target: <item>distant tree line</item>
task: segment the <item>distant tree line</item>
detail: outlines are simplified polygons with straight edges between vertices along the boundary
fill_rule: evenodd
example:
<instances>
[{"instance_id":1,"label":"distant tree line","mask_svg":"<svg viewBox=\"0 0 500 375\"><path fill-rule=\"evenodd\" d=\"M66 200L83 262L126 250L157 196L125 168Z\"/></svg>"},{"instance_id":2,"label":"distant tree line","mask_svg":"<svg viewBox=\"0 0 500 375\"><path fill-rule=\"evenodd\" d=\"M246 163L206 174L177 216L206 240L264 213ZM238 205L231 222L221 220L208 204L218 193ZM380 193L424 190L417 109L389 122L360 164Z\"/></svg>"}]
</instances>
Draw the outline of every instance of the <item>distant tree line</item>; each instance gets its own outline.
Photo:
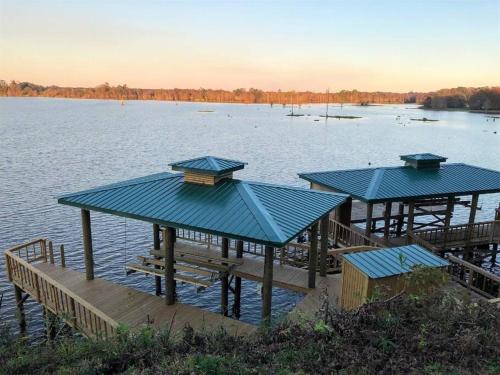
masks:
<instances>
[{"instance_id":1,"label":"distant tree line","mask_svg":"<svg viewBox=\"0 0 500 375\"><path fill-rule=\"evenodd\" d=\"M423 102L423 107L431 109L447 109L468 108L471 110L479 110L483 111L494 110L500 110L500 87L494 87L492 88L461 88L453 89L453 91L447 90L440 90L433 95L427 96Z\"/></svg>"},{"instance_id":2,"label":"distant tree line","mask_svg":"<svg viewBox=\"0 0 500 375\"><path fill-rule=\"evenodd\" d=\"M457 108L461 108L463 97L467 104L471 95L483 90L472 88L465 88L447 89L432 93L411 92L405 93L381 92L364 92L356 90L344 90L330 94L307 91L265 91L254 88L247 89L239 88L231 91L227 90L202 88L196 89L151 89L129 88L126 84L122 85L112 86L107 83L92 88L74 87L43 86L27 82L21 82L11 81L10 84L0 79L0 96L50 97L61 98L96 99L135 100L151 100L230 103L260 103L283 104L326 103L358 103L363 105L391 103L418 103L437 108L446 105L442 108L454 106ZM481 99L480 106L499 101L486 95L488 99ZM455 99L441 99L445 96L456 97Z\"/></svg>"}]
</instances>

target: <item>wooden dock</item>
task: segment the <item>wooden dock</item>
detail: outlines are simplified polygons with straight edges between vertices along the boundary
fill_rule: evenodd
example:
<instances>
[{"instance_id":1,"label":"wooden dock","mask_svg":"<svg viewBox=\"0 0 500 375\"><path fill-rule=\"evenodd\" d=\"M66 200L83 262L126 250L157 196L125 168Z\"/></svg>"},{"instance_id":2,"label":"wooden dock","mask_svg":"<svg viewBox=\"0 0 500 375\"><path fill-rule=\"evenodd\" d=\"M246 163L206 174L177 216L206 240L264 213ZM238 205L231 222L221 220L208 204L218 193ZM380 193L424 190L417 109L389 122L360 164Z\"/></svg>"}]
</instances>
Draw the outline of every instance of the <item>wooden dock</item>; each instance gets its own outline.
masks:
<instances>
[{"instance_id":1,"label":"wooden dock","mask_svg":"<svg viewBox=\"0 0 500 375\"><path fill-rule=\"evenodd\" d=\"M223 328L228 332L235 335L247 334L257 330L255 326L195 307L180 303L166 306L164 298L153 295L99 278L89 281L85 280L85 274L71 269L48 263L39 263L34 266L55 284L63 285L72 293L78 296L93 306L112 320L128 326L134 328L150 324L156 327L171 328L171 332L180 332L185 326L190 326L196 330L211 330Z\"/></svg>"},{"instance_id":2,"label":"wooden dock","mask_svg":"<svg viewBox=\"0 0 500 375\"><path fill-rule=\"evenodd\" d=\"M163 298L152 295L102 279L86 280L85 274L59 265L52 264L53 257L52 248L47 256L46 241L40 239L5 252L9 279L16 287L16 297L26 293L51 312L60 316L71 326L90 337L112 337L120 324L134 328L150 324L156 327L164 327L174 333L180 332L188 325L197 330L214 331L222 328L232 335L243 335L257 331L255 326L195 307L179 303L167 306ZM22 305L23 300L19 300L17 305Z\"/></svg>"}]
</instances>

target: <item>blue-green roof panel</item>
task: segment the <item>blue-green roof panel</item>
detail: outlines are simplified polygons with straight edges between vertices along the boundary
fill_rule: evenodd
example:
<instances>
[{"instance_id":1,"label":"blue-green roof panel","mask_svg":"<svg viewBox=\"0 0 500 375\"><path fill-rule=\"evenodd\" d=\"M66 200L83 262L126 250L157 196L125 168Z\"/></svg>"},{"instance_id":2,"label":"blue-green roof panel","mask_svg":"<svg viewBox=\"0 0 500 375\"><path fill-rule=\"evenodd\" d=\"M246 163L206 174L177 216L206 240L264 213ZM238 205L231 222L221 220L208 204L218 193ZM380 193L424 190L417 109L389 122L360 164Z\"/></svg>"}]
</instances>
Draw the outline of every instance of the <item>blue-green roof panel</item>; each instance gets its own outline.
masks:
<instances>
[{"instance_id":1,"label":"blue-green roof panel","mask_svg":"<svg viewBox=\"0 0 500 375\"><path fill-rule=\"evenodd\" d=\"M59 203L165 225L181 228L191 229L274 246L283 246L291 240L301 231L345 201L347 196L304 189L230 179L226 179L213 186L184 183L182 174L166 174L153 175L76 193L63 195L58 199Z\"/></svg>"},{"instance_id":2,"label":"blue-green roof panel","mask_svg":"<svg viewBox=\"0 0 500 375\"><path fill-rule=\"evenodd\" d=\"M446 260L437 256L417 245L408 245L406 246L389 248L348 254L344 255L344 260L349 262L365 274L374 279L398 275L410 272L415 266L434 267L444 267L450 265Z\"/></svg>"},{"instance_id":3,"label":"blue-green roof panel","mask_svg":"<svg viewBox=\"0 0 500 375\"><path fill-rule=\"evenodd\" d=\"M470 165L458 163L454 164L442 164L439 168L426 168L420 169L409 166L330 171L298 174L300 177L306 180L323 186L335 191L351 195L355 198L367 202L378 202L437 197L442 197L452 195L469 195L473 193L493 193L500 192L500 172Z\"/></svg>"},{"instance_id":4,"label":"blue-green roof panel","mask_svg":"<svg viewBox=\"0 0 500 375\"><path fill-rule=\"evenodd\" d=\"M238 170L243 169L246 163L234 160L226 159L210 156L199 157L199 158L182 161L169 164L174 171L189 171L212 175L216 176Z\"/></svg>"}]
</instances>

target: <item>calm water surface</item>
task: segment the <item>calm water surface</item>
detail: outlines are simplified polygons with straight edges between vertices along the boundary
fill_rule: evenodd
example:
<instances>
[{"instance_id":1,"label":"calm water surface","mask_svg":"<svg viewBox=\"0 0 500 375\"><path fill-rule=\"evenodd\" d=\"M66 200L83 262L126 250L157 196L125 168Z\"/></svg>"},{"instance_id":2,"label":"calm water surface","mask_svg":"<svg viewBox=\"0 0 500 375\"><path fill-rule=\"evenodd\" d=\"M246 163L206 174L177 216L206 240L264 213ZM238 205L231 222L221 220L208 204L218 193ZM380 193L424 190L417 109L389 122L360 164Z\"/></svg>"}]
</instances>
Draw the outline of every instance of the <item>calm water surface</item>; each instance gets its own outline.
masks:
<instances>
[{"instance_id":1,"label":"calm water surface","mask_svg":"<svg viewBox=\"0 0 500 375\"><path fill-rule=\"evenodd\" d=\"M132 101L122 106L116 101L48 99L40 98L0 98L0 251L41 235L65 246L68 266L83 271L80 217L79 209L56 204L55 196L121 180L169 170L168 163L209 154L249 162L244 170L237 172L237 177L307 187L307 183L298 178L297 172L377 166L400 165L399 154L431 152L448 157L450 162L464 162L500 170L500 121L493 122L480 113L423 111L406 105L330 107L330 114L358 115L364 117L357 120L320 119L318 115L324 113L325 105L307 105L295 110L307 116L293 118L284 116L290 108L266 105L208 104ZM154 294L154 279L137 274L126 277L124 266L138 255L146 254L152 243L152 225L92 212L94 253L97 276ZM181 301L215 311L219 310L219 285L215 284L199 294L193 286L182 285L179 292ZM242 320L257 324L260 318L260 298L258 284L244 281L242 301ZM12 287L6 280L3 256L0 260L0 293L4 294L0 318L15 324ZM301 299L300 295L275 288L273 294L273 314L278 319ZM491 220L500 195L481 196L478 220ZM38 334L41 330L41 308L31 301L26 305L29 330ZM433 123L413 122L410 118L423 116L440 120ZM454 219L461 223L468 213L459 210ZM197 112L208 109L215 112Z\"/></svg>"}]
</instances>

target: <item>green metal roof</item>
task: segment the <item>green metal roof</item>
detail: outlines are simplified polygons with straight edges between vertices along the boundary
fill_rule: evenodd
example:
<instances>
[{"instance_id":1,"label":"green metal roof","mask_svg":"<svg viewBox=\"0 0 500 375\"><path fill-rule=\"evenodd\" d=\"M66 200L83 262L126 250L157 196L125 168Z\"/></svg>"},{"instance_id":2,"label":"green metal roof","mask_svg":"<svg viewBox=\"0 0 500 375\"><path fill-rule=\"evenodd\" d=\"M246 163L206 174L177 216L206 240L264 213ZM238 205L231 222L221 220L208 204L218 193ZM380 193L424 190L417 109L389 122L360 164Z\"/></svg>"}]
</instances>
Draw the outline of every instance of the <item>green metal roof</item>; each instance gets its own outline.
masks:
<instances>
[{"instance_id":1,"label":"green metal roof","mask_svg":"<svg viewBox=\"0 0 500 375\"><path fill-rule=\"evenodd\" d=\"M413 267L417 266L436 267L444 267L450 265L447 261L437 256L417 245L407 245L409 246L396 247L348 254L343 256L344 260L349 262L365 274L374 279L392 276L407 273L411 271Z\"/></svg>"},{"instance_id":2,"label":"green metal roof","mask_svg":"<svg viewBox=\"0 0 500 375\"><path fill-rule=\"evenodd\" d=\"M298 174L302 178L337 192L348 194L357 199L367 202L377 203L389 201L399 201L403 200L450 196L469 195L473 193L491 193L500 192L500 172L470 165L457 163L459 164L444 164L437 168L415 168L411 166L375 168L306 173Z\"/></svg>"},{"instance_id":3,"label":"green metal roof","mask_svg":"<svg viewBox=\"0 0 500 375\"><path fill-rule=\"evenodd\" d=\"M209 186L183 182L183 174L161 173L58 197L59 203L174 227L190 229L277 247L282 247L310 225L345 201L346 195L321 192L299 188L230 179L226 179L213 186Z\"/></svg>"},{"instance_id":4,"label":"green metal roof","mask_svg":"<svg viewBox=\"0 0 500 375\"><path fill-rule=\"evenodd\" d=\"M210 175L217 176L238 170L243 169L246 163L234 160L225 159L211 156L205 156L197 158L173 163L169 164L174 171L188 171Z\"/></svg>"}]
</instances>

